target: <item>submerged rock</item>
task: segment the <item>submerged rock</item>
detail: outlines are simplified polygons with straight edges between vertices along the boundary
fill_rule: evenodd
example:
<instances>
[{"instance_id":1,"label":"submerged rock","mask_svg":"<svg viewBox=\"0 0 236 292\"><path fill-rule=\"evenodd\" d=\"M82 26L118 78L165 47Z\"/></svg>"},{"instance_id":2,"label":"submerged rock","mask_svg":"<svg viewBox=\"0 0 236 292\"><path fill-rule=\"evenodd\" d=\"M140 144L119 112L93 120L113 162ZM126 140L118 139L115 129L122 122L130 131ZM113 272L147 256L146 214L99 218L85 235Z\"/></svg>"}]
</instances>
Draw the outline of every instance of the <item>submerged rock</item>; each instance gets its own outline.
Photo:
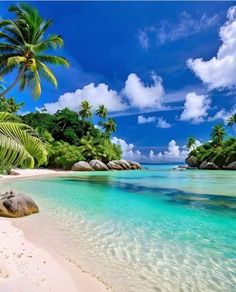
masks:
<instances>
[{"instance_id":1,"label":"submerged rock","mask_svg":"<svg viewBox=\"0 0 236 292\"><path fill-rule=\"evenodd\" d=\"M108 166L104 164L104 163L99 160L94 160L96 159L92 160L89 162L89 164L94 170L99 171L105 171L109 170Z\"/></svg>"},{"instance_id":2,"label":"submerged rock","mask_svg":"<svg viewBox=\"0 0 236 292\"><path fill-rule=\"evenodd\" d=\"M71 170L72 169L74 171L94 171L94 170L90 165L90 164L84 161L80 161L76 163L72 166Z\"/></svg>"},{"instance_id":3,"label":"submerged rock","mask_svg":"<svg viewBox=\"0 0 236 292\"><path fill-rule=\"evenodd\" d=\"M26 216L35 213L39 212L39 209L35 202L29 197L23 194L17 194L12 191L11 192L7 192L4 194L0 195L0 216L5 217L9 217L13 218Z\"/></svg>"},{"instance_id":4,"label":"submerged rock","mask_svg":"<svg viewBox=\"0 0 236 292\"><path fill-rule=\"evenodd\" d=\"M215 170L220 169L217 165L212 162L203 161L199 167L201 169L206 169Z\"/></svg>"},{"instance_id":5,"label":"submerged rock","mask_svg":"<svg viewBox=\"0 0 236 292\"><path fill-rule=\"evenodd\" d=\"M233 161L233 162L228 165L229 166L224 166L224 169L232 170L236 170L236 161Z\"/></svg>"}]
</instances>

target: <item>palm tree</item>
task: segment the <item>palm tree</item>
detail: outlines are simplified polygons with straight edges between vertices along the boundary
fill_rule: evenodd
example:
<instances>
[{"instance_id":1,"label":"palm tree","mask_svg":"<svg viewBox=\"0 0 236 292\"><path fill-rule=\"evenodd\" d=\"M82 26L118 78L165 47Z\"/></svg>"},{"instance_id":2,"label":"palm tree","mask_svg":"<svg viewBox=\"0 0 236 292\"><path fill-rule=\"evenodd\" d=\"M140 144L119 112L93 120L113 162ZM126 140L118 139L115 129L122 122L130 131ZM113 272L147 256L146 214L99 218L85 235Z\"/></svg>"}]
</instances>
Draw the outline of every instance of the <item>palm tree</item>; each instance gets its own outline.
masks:
<instances>
[{"instance_id":1,"label":"palm tree","mask_svg":"<svg viewBox=\"0 0 236 292\"><path fill-rule=\"evenodd\" d=\"M84 120L88 118L91 118L92 117L92 113L91 111L92 107L87 100L86 100L82 101L82 102L80 106L79 115L81 116L82 120Z\"/></svg>"},{"instance_id":2,"label":"palm tree","mask_svg":"<svg viewBox=\"0 0 236 292\"><path fill-rule=\"evenodd\" d=\"M196 139L193 137L189 137L188 139L187 148L188 150L193 149L196 147Z\"/></svg>"},{"instance_id":3,"label":"palm tree","mask_svg":"<svg viewBox=\"0 0 236 292\"><path fill-rule=\"evenodd\" d=\"M103 129L104 129L107 136L109 136L114 132L116 131L117 126L114 120L115 119L109 118L103 125Z\"/></svg>"},{"instance_id":4,"label":"palm tree","mask_svg":"<svg viewBox=\"0 0 236 292\"><path fill-rule=\"evenodd\" d=\"M223 126L219 124L220 125L215 125L212 129L211 136L213 143L215 143L217 145L221 145L225 136L226 136L226 134L225 130Z\"/></svg>"},{"instance_id":5,"label":"palm tree","mask_svg":"<svg viewBox=\"0 0 236 292\"><path fill-rule=\"evenodd\" d=\"M104 105L100 105L98 109L96 110L96 114L101 118L104 120L106 119L107 115L108 112L106 107Z\"/></svg>"},{"instance_id":6,"label":"palm tree","mask_svg":"<svg viewBox=\"0 0 236 292\"><path fill-rule=\"evenodd\" d=\"M32 128L27 125L23 124L18 121L19 118L14 117L12 114L5 112L0 112L0 169L5 170L15 166L21 166L29 168L33 168L36 160L38 165L43 164L47 162L47 153L46 148L43 142L37 137L36 132Z\"/></svg>"},{"instance_id":7,"label":"palm tree","mask_svg":"<svg viewBox=\"0 0 236 292\"><path fill-rule=\"evenodd\" d=\"M10 6L9 11L14 13L17 17L13 20L9 19L0 21L0 40L3 39L0 43L0 78L15 70L18 72L14 82L6 89L0 92L0 96L4 96L8 92L17 84L20 83L20 90L24 90L27 85L32 93L33 97L38 98L41 94L41 77L51 82L55 86L57 86L57 80L53 73L46 64L70 66L69 65L66 59L62 57L52 55L44 54L44 52L50 49L55 49L63 46L63 40L61 36L53 34L45 36L46 31L52 25L52 20L45 20L39 15L38 11L25 4L21 4L18 6Z\"/></svg>"},{"instance_id":8,"label":"palm tree","mask_svg":"<svg viewBox=\"0 0 236 292\"><path fill-rule=\"evenodd\" d=\"M227 121L227 126L230 126L233 134L233 136L235 136L234 133L233 127L236 122L236 113L234 113Z\"/></svg>"}]
</instances>

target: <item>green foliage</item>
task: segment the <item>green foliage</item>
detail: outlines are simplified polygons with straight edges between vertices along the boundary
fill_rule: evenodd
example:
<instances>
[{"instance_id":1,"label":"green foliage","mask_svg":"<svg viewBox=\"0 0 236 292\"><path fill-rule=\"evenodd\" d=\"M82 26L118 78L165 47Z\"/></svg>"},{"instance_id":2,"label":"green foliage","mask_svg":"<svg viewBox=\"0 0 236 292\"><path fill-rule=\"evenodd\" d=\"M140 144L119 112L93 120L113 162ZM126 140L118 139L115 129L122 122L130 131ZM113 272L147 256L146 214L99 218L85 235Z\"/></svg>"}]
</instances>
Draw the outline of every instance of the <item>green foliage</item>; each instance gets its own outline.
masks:
<instances>
[{"instance_id":1,"label":"green foliage","mask_svg":"<svg viewBox=\"0 0 236 292\"><path fill-rule=\"evenodd\" d=\"M45 20L39 15L38 11L25 4L18 5L10 6L9 11L15 15L15 19L6 19L0 20L0 41L0 78L16 69L17 72L17 76L14 82L10 85L8 89L4 90L0 93L0 96L3 96L18 83L20 84L20 89L24 90L27 85L35 98L39 97L41 94L41 80L42 78L50 82L55 86L57 86L57 81L53 73L46 64L60 65L69 66L68 62L62 57L45 54L48 50L52 50L57 48L63 46L63 39L58 35L52 34L46 35L46 32L52 23L52 20Z\"/></svg>"},{"instance_id":2,"label":"green foliage","mask_svg":"<svg viewBox=\"0 0 236 292\"><path fill-rule=\"evenodd\" d=\"M1 98L0 96L0 112L16 113L17 112L23 107L24 103L22 102L19 103L15 102L14 98L8 98L8 99L2 96Z\"/></svg>"}]
</instances>

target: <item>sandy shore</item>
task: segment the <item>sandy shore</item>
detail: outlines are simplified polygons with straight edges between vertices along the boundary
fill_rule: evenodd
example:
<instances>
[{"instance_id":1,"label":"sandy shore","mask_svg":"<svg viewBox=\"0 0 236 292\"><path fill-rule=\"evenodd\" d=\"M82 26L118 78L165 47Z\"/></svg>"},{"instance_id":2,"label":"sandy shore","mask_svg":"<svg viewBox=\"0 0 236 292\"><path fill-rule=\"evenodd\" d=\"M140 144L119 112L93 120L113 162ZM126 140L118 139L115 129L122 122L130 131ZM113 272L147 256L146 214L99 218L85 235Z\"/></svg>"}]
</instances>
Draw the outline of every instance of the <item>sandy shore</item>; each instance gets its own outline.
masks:
<instances>
[{"instance_id":1,"label":"sandy shore","mask_svg":"<svg viewBox=\"0 0 236 292\"><path fill-rule=\"evenodd\" d=\"M73 292L77 291L86 292L103 292L107 291L107 287L97 279L91 275L82 271L82 270L61 256L59 255L52 255L47 251L37 246L37 242L31 242L26 239L22 231L14 226L14 219L0 218L0 292L7 292L66 292L64 291ZM68 172L58 172L53 170L41 169L35 169L33 170L15 170L20 174L16 176L2 176L0 180L4 180L47 175L53 175Z\"/></svg>"}]
</instances>

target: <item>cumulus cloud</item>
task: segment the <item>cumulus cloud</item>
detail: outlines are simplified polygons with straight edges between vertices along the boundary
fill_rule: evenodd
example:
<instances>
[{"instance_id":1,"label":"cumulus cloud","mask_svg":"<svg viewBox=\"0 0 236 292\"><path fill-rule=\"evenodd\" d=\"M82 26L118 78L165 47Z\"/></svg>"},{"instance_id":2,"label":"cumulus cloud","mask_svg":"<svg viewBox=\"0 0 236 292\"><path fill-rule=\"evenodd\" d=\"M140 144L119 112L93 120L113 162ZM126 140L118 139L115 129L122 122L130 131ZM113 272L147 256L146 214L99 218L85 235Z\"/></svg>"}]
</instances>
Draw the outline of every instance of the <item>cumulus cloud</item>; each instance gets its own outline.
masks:
<instances>
[{"instance_id":1,"label":"cumulus cloud","mask_svg":"<svg viewBox=\"0 0 236 292\"><path fill-rule=\"evenodd\" d=\"M100 106L98 105L104 104L110 112L123 110L127 108L127 104L123 101L117 91L109 89L107 85L103 83L98 84L97 86L93 83L89 83L91 84L85 86L81 89L78 89L74 92L69 92L64 94L60 96L57 102L47 103L44 104L44 108L46 108L49 113L54 113L58 110L68 107L72 110L78 110L79 105L83 100L87 100L94 108Z\"/></svg>"},{"instance_id":2,"label":"cumulus cloud","mask_svg":"<svg viewBox=\"0 0 236 292\"><path fill-rule=\"evenodd\" d=\"M168 143L167 150L162 152L156 153L152 150L150 150L148 154L145 154L138 150L136 148L134 144L130 144L125 141L125 140L114 137L112 140L113 143L120 145L123 153L122 155L123 159L134 160L145 163L156 163L177 162L183 162L187 156L189 152L186 148L186 146L182 146L177 145L176 141L172 140ZM200 146L201 142L197 140L196 142L196 146Z\"/></svg>"},{"instance_id":3,"label":"cumulus cloud","mask_svg":"<svg viewBox=\"0 0 236 292\"><path fill-rule=\"evenodd\" d=\"M139 115L138 118L137 123L138 121L138 124L153 123L157 122L156 121L156 117L154 116L150 116L146 117L142 115Z\"/></svg>"},{"instance_id":4,"label":"cumulus cloud","mask_svg":"<svg viewBox=\"0 0 236 292\"><path fill-rule=\"evenodd\" d=\"M222 43L218 50L217 55L210 59L205 61L201 58L187 60L187 64L193 71L197 77L201 79L203 83L207 84L210 90L214 89L227 88L231 88L236 86L236 6L233 6L228 10L227 15L227 20L225 24L221 27L219 33Z\"/></svg>"},{"instance_id":5,"label":"cumulus cloud","mask_svg":"<svg viewBox=\"0 0 236 292\"><path fill-rule=\"evenodd\" d=\"M186 94L186 97L184 105L184 109L182 113L181 112L180 120L185 121L190 121L195 124L196 124L200 123L204 121L204 118L206 118L208 114L208 109L210 108L211 100L207 95L199 95L194 92L193 92Z\"/></svg>"},{"instance_id":6,"label":"cumulus cloud","mask_svg":"<svg viewBox=\"0 0 236 292\"><path fill-rule=\"evenodd\" d=\"M153 72L151 76L153 83L152 85L145 85L142 81L135 73L131 73L128 77L125 83L125 86L122 92L128 98L129 102L132 107L141 109L154 108L160 108L163 100L164 93L164 89L162 83L162 79Z\"/></svg>"},{"instance_id":7,"label":"cumulus cloud","mask_svg":"<svg viewBox=\"0 0 236 292\"><path fill-rule=\"evenodd\" d=\"M195 17L185 11L179 14L179 21L175 22L162 21L159 25L151 25L139 30L138 33L138 39L141 47L146 51L150 46L151 40L155 40L156 44L160 45L164 44L168 42L172 42L177 40L182 39L208 29L212 27L217 24L219 19L218 15L209 16L205 14L205 13L199 16Z\"/></svg>"},{"instance_id":8,"label":"cumulus cloud","mask_svg":"<svg viewBox=\"0 0 236 292\"><path fill-rule=\"evenodd\" d=\"M172 127L172 125L166 121L163 117L159 117L158 116L157 121L156 127L166 129L164 128L168 128Z\"/></svg>"},{"instance_id":9,"label":"cumulus cloud","mask_svg":"<svg viewBox=\"0 0 236 292\"><path fill-rule=\"evenodd\" d=\"M226 109L222 109L216 113L213 117L210 117L209 116L208 121L212 122L211 121L219 120L223 120L224 123L227 124L228 119L234 114L236 113L236 106L234 106L234 108L228 111Z\"/></svg>"}]
</instances>

